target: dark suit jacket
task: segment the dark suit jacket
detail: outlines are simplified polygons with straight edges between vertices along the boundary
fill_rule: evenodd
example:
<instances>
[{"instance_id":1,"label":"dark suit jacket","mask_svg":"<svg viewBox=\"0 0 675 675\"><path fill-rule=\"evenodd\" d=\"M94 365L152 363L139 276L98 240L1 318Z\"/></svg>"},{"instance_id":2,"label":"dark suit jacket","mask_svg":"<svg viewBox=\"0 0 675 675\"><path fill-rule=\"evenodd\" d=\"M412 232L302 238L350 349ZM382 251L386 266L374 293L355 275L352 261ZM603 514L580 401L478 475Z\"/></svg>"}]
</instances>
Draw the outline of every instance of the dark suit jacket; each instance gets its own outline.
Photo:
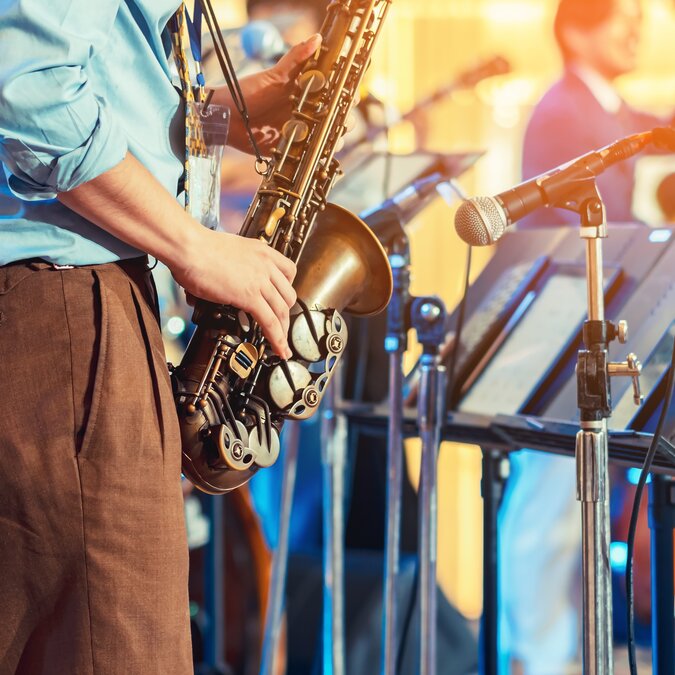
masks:
<instances>
[{"instance_id":1,"label":"dark suit jacket","mask_svg":"<svg viewBox=\"0 0 675 675\"><path fill-rule=\"evenodd\" d=\"M563 77L549 89L535 108L527 128L524 142L522 171L523 181L546 172L576 157L604 146L627 135L648 130L664 122L658 118L636 111L624 104L618 114L610 114L603 108L583 81L571 71L566 71ZM597 178L597 183L606 208L608 222L631 222L635 220L631 210L636 157L613 165ZM519 222L521 226L580 224L578 215L566 210L554 208L541 208Z\"/></svg>"}]
</instances>

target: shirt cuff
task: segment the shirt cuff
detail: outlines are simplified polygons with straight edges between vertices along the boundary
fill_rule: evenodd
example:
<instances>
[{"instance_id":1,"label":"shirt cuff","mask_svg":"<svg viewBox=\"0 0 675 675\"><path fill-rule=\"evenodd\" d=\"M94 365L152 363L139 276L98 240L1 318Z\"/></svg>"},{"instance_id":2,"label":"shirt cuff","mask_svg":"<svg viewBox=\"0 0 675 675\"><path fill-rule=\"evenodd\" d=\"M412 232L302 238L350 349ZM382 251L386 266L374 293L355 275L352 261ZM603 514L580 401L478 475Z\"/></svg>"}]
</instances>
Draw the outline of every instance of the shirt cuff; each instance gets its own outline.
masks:
<instances>
[{"instance_id":1,"label":"shirt cuff","mask_svg":"<svg viewBox=\"0 0 675 675\"><path fill-rule=\"evenodd\" d=\"M98 117L91 134L79 147L56 155L53 148L45 149L28 145L20 139L5 138L0 149L0 159L6 164L8 171L7 180L10 190L18 197L26 201L53 199L58 193L68 191L101 175L121 162L127 154L128 148L126 136L115 120L102 99L97 99L98 109Z\"/></svg>"}]
</instances>

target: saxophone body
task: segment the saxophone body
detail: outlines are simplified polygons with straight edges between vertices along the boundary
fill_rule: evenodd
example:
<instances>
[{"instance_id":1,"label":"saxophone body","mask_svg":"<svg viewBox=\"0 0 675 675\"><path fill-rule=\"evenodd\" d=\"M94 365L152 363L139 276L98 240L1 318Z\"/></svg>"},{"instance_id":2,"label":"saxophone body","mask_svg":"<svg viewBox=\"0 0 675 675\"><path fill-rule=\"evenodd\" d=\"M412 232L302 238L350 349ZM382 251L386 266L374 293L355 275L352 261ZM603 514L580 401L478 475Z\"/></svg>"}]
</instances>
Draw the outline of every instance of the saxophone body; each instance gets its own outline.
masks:
<instances>
[{"instance_id":1,"label":"saxophone body","mask_svg":"<svg viewBox=\"0 0 675 675\"><path fill-rule=\"evenodd\" d=\"M181 433L183 473L200 489L211 494L223 494L245 483L260 468L273 465L280 451L279 433L285 419L306 419L315 413L348 341L343 311L363 316L377 313L386 307L392 290L391 272L384 250L365 224L350 212L327 202L327 195L341 172L335 156L347 127L351 111L391 0L332 0L321 30L323 45L298 76L292 100L293 114L281 131L280 140L247 213L239 235L261 239L297 264L298 270L294 285L299 300L292 309L288 341L294 356L286 362L273 354L253 317L237 308L198 301L192 319L197 326L180 365L172 369L172 380Z\"/></svg>"}]
</instances>

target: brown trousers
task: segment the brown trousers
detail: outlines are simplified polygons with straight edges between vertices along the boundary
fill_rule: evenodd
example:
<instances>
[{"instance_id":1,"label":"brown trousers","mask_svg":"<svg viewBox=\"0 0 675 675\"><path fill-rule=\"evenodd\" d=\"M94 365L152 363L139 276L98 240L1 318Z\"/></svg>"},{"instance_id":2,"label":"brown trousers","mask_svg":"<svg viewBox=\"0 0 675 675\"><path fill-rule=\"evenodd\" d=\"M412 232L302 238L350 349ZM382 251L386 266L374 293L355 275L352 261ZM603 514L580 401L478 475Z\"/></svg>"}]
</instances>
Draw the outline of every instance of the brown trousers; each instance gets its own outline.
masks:
<instances>
[{"instance_id":1,"label":"brown trousers","mask_svg":"<svg viewBox=\"0 0 675 675\"><path fill-rule=\"evenodd\" d=\"M183 675L192 673L187 592L187 550L180 484L180 442L149 273L144 259L61 271L42 263L24 262L0 267L0 675L128 675L157 673Z\"/></svg>"}]
</instances>

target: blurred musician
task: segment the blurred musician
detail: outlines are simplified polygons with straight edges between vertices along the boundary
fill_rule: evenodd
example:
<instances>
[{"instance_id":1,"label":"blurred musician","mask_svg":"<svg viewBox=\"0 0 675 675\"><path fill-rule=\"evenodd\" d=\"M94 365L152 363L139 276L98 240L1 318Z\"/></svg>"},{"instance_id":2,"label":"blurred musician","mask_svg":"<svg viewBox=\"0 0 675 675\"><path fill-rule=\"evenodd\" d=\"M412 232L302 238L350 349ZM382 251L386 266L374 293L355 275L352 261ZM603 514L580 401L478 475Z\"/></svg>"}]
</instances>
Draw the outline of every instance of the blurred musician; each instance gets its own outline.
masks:
<instances>
[{"instance_id":1,"label":"blurred musician","mask_svg":"<svg viewBox=\"0 0 675 675\"><path fill-rule=\"evenodd\" d=\"M523 179L528 179L580 155L624 136L664 124L664 120L634 109L621 98L614 83L617 78L635 69L641 32L642 8L639 0L561 0L555 17L554 32L564 63L563 77L551 87L536 106L526 131L523 153ZM605 171L597 180L606 207L608 222L635 222L631 207L633 193L635 159L619 163ZM578 215L565 210L541 208L520 222L527 225L547 225L578 224Z\"/></svg>"}]
</instances>

